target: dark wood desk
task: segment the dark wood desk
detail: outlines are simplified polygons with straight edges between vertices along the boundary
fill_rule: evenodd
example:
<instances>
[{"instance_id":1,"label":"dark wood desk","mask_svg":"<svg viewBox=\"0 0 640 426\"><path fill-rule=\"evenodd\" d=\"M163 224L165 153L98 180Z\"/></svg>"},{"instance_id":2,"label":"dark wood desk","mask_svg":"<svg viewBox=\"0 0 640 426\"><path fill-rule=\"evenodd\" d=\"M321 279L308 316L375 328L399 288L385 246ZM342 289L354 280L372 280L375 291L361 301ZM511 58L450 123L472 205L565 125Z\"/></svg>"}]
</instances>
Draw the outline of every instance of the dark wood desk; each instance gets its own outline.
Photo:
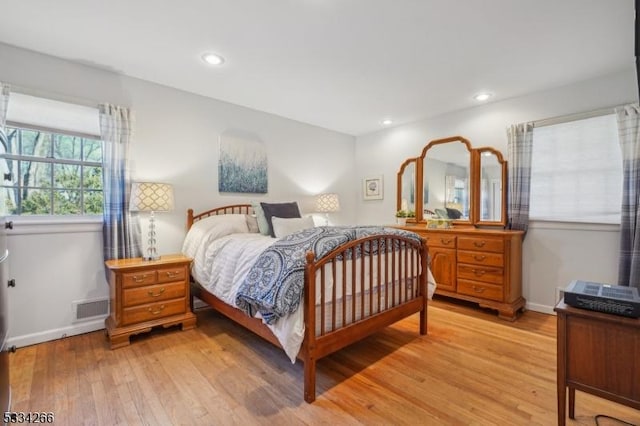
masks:
<instances>
[{"instance_id":1,"label":"dark wood desk","mask_svg":"<svg viewBox=\"0 0 640 426\"><path fill-rule=\"evenodd\" d=\"M570 307L562 299L554 309L557 313L557 371L558 425L565 425L566 416L566 390L569 389L569 418L574 419L575 405L575 390L586 392L640 410L640 319L634 319Z\"/></svg>"}]
</instances>

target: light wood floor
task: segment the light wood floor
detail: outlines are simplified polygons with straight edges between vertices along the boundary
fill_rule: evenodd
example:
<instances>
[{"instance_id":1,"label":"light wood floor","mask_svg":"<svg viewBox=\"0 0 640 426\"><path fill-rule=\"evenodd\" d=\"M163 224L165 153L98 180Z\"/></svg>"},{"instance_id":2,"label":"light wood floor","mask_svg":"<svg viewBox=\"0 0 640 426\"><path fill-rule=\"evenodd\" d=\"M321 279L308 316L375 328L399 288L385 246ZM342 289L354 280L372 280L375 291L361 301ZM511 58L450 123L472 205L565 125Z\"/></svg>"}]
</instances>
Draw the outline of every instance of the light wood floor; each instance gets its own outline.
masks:
<instances>
[{"instance_id":1,"label":"light wood floor","mask_svg":"<svg viewBox=\"0 0 640 426\"><path fill-rule=\"evenodd\" d=\"M198 328L184 332L172 328L134 337L130 346L110 351L102 331L18 349L11 357L12 411L53 411L58 425L130 425L299 424L554 425L556 421L555 317L528 311L515 323L502 322L491 312L436 299L429 307L429 335L419 337L417 316L412 317L320 361L318 365L318 399L311 405L302 399L302 363L292 365L283 352L208 309L198 310ZM577 392L576 421L567 424L595 425L595 414L607 414L640 426L640 412L620 405Z\"/></svg>"}]
</instances>

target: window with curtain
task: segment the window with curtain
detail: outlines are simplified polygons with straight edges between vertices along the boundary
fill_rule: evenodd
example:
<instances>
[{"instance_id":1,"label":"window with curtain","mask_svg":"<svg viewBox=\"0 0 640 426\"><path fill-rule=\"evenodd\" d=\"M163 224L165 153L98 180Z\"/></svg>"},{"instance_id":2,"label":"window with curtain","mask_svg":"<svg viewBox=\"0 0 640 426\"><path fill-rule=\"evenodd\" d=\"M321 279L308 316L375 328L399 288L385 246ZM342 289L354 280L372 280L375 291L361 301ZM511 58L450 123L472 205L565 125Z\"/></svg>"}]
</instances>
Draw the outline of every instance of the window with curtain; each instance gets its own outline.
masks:
<instances>
[{"instance_id":1,"label":"window with curtain","mask_svg":"<svg viewBox=\"0 0 640 426\"><path fill-rule=\"evenodd\" d=\"M0 190L7 212L12 215L100 215L103 210L102 168L103 148L100 137L97 109L20 94L12 94L9 102L6 131L8 139L6 146L1 147L0 155L1 163Z\"/></svg>"},{"instance_id":2,"label":"window with curtain","mask_svg":"<svg viewBox=\"0 0 640 426\"><path fill-rule=\"evenodd\" d=\"M536 126L533 132L530 201L530 219L551 221L619 224L621 213L622 185L622 160L617 131L616 117L614 113L605 115L544 126Z\"/></svg>"}]
</instances>

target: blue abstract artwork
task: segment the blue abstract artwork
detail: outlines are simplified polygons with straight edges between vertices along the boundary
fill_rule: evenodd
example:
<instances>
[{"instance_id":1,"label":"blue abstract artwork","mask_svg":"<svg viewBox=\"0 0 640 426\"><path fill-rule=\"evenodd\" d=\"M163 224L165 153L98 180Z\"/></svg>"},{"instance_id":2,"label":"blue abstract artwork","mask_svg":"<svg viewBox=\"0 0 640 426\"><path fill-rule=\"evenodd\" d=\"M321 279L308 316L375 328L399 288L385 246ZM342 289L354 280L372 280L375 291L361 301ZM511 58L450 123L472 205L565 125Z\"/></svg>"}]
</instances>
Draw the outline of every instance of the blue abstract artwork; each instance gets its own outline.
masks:
<instances>
[{"instance_id":1,"label":"blue abstract artwork","mask_svg":"<svg viewBox=\"0 0 640 426\"><path fill-rule=\"evenodd\" d=\"M267 153L263 142L258 137L231 132L225 132L220 137L220 147L218 172L218 180L219 192L234 193L267 193L268 184L267 173Z\"/></svg>"}]
</instances>

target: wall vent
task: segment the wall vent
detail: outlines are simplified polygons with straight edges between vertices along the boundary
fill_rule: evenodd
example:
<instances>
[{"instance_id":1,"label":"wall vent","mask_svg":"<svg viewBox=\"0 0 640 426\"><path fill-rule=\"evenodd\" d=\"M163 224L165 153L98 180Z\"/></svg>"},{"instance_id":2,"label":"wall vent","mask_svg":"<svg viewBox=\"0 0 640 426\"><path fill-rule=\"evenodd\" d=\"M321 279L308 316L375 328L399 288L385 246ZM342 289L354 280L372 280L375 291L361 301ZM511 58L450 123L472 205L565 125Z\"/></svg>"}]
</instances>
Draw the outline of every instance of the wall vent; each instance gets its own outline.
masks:
<instances>
[{"instance_id":1,"label":"wall vent","mask_svg":"<svg viewBox=\"0 0 640 426\"><path fill-rule=\"evenodd\" d=\"M76 301L72 302L72 306L74 318L74 322L87 321L108 315L109 311L109 298L102 298L104 299L99 299Z\"/></svg>"}]
</instances>

